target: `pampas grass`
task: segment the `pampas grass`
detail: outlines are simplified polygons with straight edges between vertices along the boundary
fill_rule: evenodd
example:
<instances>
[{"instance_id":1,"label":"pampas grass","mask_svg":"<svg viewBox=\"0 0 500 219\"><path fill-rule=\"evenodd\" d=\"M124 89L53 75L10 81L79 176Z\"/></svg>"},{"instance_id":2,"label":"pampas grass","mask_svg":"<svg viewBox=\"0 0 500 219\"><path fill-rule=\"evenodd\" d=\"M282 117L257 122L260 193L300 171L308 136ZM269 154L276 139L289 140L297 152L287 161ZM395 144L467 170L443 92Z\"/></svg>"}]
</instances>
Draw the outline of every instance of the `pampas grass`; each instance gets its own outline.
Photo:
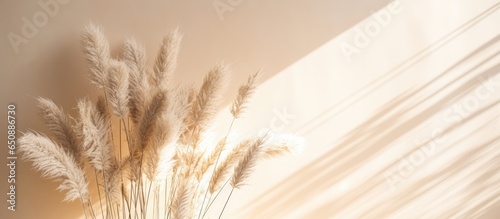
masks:
<instances>
[{"instance_id":1,"label":"pampas grass","mask_svg":"<svg viewBox=\"0 0 500 219\"><path fill-rule=\"evenodd\" d=\"M251 173L257 168L258 160L276 157L300 151L304 144L303 139L293 135L268 132L240 139L229 139L235 120L241 118L248 105L249 100L257 88L259 72L250 75L245 83L241 86L235 99L229 107L232 120L226 135L210 137L207 132L219 107L230 71L226 64L218 64L209 70L200 87L180 85L173 87L171 81L175 70L182 36L176 29L163 39L152 69L148 69L144 46L132 38L126 40L122 48L122 57L110 58L109 45L100 28L91 23L83 32L81 41L84 55L88 62L91 82L101 89L101 94L94 103L87 97L77 101L78 117L74 119L49 99L39 98L38 103L43 119L51 133L50 137L34 132L27 132L20 140L20 148L26 160L33 162L34 168L44 176L60 181L59 189L66 192L65 201L81 200L85 217L96 218L170 218L175 219L204 218L226 184L231 186L231 192L220 212L220 218L234 190L248 183ZM97 201L101 206L101 211L96 214L93 209L86 174L86 165L96 174ZM119 135L113 135L113 131L119 130ZM122 144L129 149L122 151Z\"/></svg>"},{"instance_id":2,"label":"pampas grass","mask_svg":"<svg viewBox=\"0 0 500 219\"><path fill-rule=\"evenodd\" d=\"M195 148L197 147L200 140L201 135L216 112L216 108L220 100L221 95L225 86L226 79L228 72L228 66L220 64L211 69L210 71L206 76L198 93L191 102L191 108L186 118L185 122L187 127L182 137L182 141L184 144L188 144Z\"/></svg>"},{"instance_id":3,"label":"pampas grass","mask_svg":"<svg viewBox=\"0 0 500 219\"><path fill-rule=\"evenodd\" d=\"M91 24L87 26L83 34L82 33L81 43L85 56L89 64L90 73L91 77L91 82L100 88L105 87L106 81L106 71L109 59L109 44L102 32L100 28L95 25L91 23Z\"/></svg>"},{"instance_id":4,"label":"pampas grass","mask_svg":"<svg viewBox=\"0 0 500 219\"><path fill-rule=\"evenodd\" d=\"M242 85L239 89L237 98L236 99L233 103L230 109L230 111L234 118L239 118L245 108L249 98L255 91L257 84L258 76L260 72L261 71L249 76L246 83Z\"/></svg>"},{"instance_id":5,"label":"pampas grass","mask_svg":"<svg viewBox=\"0 0 500 219\"><path fill-rule=\"evenodd\" d=\"M44 177L61 181L61 182L57 190L66 191L66 195L64 201L73 201L79 198L85 205L90 201L90 197L86 178L83 170L74 158L74 156L63 149L62 147L45 136L34 132L27 132L19 139L20 147L20 151L24 154L23 157L26 160L32 161L35 170L40 171Z\"/></svg>"},{"instance_id":6,"label":"pampas grass","mask_svg":"<svg viewBox=\"0 0 500 219\"><path fill-rule=\"evenodd\" d=\"M175 70L177 63L177 59L180 48L180 44L182 36L177 29L174 30L164 38L160 47L154 67L154 71L153 78L154 85L163 88L168 88L168 82L171 78Z\"/></svg>"},{"instance_id":7,"label":"pampas grass","mask_svg":"<svg viewBox=\"0 0 500 219\"><path fill-rule=\"evenodd\" d=\"M51 100L43 98L38 98L38 105L40 109L40 113L46 125L51 132L56 142L61 145L76 162L81 166L83 165L82 152L78 138L76 133L71 123L71 117L65 114L63 110L60 108Z\"/></svg>"},{"instance_id":8,"label":"pampas grass","mask_svg":"<svg viewBox=\"0 0 500 219\"><path fill-rule=\"evenodd\" d=\"M145 105L148 100L148 95L151 89L149 83L149 76L146 72L146 56L144 47L138 42L133 38L126 41L123 47L123 59L126 65L128 66L130 75L129 76L129 107L130 117L133 122L137 124L140 115L143 113Z\"/></svg>"},{"instance_id":9,"label":"pampas grass","mask_svg":"<svg viewBox=\"0 0 500 219\"><path fill-rule=\"evenodd\" d=\"M82 141L82 145L85 155L92 166L98 171L106 172L113 168L115 168L117 164L114 155L114 149L110 140L108 127L108 123L106 123L105 115L101 114L91 102L86 98L78 102L78 107L80 114L80 119L78 132Z\"/></svg>"},{"instance_id":10,"label":"pampas grass","mask_svg":"<svg viewBox=\"0 0 500 219\"><path fill-rule=\"evenodd\" d=\"M109 96L109 101L111 104L113 111L113 113L123 119L128 112L128 102L129 98L128 94L129 78L129 71L126 65L122 62L113 60L108 63L106 82L105 86L106 92Z\"/></svg>"}]
</instances>

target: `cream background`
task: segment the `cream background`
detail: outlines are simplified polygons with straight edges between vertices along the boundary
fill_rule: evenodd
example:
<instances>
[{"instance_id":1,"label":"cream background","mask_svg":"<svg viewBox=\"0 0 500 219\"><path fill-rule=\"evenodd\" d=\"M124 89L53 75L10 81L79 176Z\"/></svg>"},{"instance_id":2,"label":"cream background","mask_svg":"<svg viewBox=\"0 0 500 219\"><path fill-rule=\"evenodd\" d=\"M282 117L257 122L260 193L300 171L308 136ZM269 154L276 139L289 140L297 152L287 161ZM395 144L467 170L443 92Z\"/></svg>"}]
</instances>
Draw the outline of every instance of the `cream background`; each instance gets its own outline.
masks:
<instances>
[{"instance_id":1,"label":"cream background","mask_svg":"<svg viewBox=\"0 0 500 219\"><path fill-rule=\"evenodd\" d=\"M18 130L44 130L38 118L33 97L40 96L51 98L73 114L77 99L88 95L95 96L96 92L88 82L78 45L78 32L90 20L103 26L112 44L112 52L118 55L121 42L128 36L134 36L145 44L150 57L154 57L158 45L164 33L177 26L185 35L176 80L199 83L204 73L215 63L223 60L232 64L234 74L224 102L230 103L238 86L251 72L263 67L265 71L263 81L245 117L235 123L235 127L241 134L265 128L277 128L272 125L277 112L285 110L294 116L287 125L278 119L275 126L284 125L282 131L293 132L305 136L309 146L299 155L261 163L245 188L235 192L224 216L228 218L369 218L498 218L499 166L497 103L500 96L497 85L487 98L478 95L476 90L481 87L480 75L489 76L498 81L499 22L498 1L489 0L401 1L401 10L379 34L349 62L339 48L343 42L352 44L355 29L364 27L374 20L371 14L384 8L390 1L279 1L245 0L220 20L210 1L87 1L73 0L63 6L44 28L15 55L6 37L9 32L20 32L23 16L30 17L40 9L35 2L1 1L0 6L0 56L2 65L1 98L3 106L0 111L4 116L7 103L14 102L18 108ZM56 183L43 179L30 169L29 163L19 163L18 168L18 212L11 214L0 208L0 218L73 218L81 215L80 203L62 203L63 195L55 191ZM428 143L435 130L445 130L445 135L439 137L434 150L392 189L386 181L387 169L408 160L410 154ZM444 117L455 104L465 104L477 98L479 105L468 111L460 123L448 122ZM214 130L224 132L229 124L229 112L221 106L220 123ZM6 167L1 165L1 176L7 176ZM2 127L0 134L4 140L6 127ZM6 182L2 179L0 186L7 189ZM6 150L2 149L0 154L5 158Z\"/></svg>"}]
</instances>

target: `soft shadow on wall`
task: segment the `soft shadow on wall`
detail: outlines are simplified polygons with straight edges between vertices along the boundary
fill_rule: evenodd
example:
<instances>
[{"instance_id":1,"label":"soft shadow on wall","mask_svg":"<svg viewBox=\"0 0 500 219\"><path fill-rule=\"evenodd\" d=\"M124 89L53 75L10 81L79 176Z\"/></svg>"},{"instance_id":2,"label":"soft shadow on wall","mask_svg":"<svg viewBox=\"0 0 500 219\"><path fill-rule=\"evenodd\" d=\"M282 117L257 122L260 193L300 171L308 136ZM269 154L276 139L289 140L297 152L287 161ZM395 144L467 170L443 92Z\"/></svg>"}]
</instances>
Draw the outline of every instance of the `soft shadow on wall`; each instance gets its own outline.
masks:
<instances>
[{"instance_id":1,"label":"soft shadow on wall","mask_svg":"<svg viewBox=\"0 0 500 219\"><path fill-rule=\"evenodd\" d=\"M244 210L246 218L279 218L302 205L331 187L378 155L401 136L412 130L447 106L463 98L480 85L479 81L494 78L500 71L500 64L486 65L499 56L498 52L482 57L481 53L499 42L500 37L497 36L443 72L431 81L419 87L411 89L389 102L369 119L348 134L338 143L332 142L336 146L327 153L268 190ZM372 176L369 180L362 182L340 197L335 197L309 213L303 218L319 218L334 217L347 209L353 209L352 203L367 204L354 209L360 215L372 218L382 218L390 216L397 211L411 206L412 202L431 193L449 194L455 186L467 188L466 197L460 200L474 200L441 207L434 216L440 218L452 216L477 216L484 212L483 206L494 204L499 191L493 189L489 194L472 195L487 188L492 189L498 181L498 163L494 162L499 157L498 136L485 142L471 145L467 152L454 158L453 162L400 191L400 194L389 197L379 195L381 190L387 190L386 179L383 174L392 166L397 165L399 161L392 163ZM335 116L348 109L367 94L373 92L400 74L407 68L417 63L433 52L451 41L489 15L497 11L499 4L496 4L431 45L386 74L355 94L359 98L349 98L347 107L340 109L334 106L317 117L319 122L315 125L300 129L299 132L306 134L314 131L326 123L333 122ZM472 122L486 113L492 113L499 101L495 100L447 128L439 134L443 136L449 134ZM483 59L439 88L433 88L432 84L441 83L451 71L461 71L479 55ZM440 100L407 119L408 114L414 113L413 109L422 104L429 104L428 97L443 96ZM480 126L463 137L462 141L482 131L487 130L498 120L494 119ZM432 157L437 159L462 142L458 141ZM439 192L431 188L439 186L450 187ZM458 177L463 177L462 183L449 183ZM473 166L473 170L462 171L469 166ZM422 142L417 149L430 143ZM412 150L402 157L407 157L414 151ZM443 203L454 199L450 196L451 200L439 200ZM401 124L401 118L406 118ZM461 86L454 87L457 83ZM485 68L478 73L476 71Z\"/></svg>"}]
</instances>

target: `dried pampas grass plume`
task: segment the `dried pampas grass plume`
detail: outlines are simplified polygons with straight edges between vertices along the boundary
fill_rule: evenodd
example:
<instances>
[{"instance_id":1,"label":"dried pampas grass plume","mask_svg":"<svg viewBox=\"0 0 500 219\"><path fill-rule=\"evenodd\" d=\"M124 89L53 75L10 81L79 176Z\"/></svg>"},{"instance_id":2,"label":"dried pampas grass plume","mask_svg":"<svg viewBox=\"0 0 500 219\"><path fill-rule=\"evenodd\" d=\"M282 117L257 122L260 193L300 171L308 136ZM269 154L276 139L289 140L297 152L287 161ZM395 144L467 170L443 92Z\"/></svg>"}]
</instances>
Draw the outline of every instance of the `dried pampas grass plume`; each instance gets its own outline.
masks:
<instances>
[{"instance_id":1,"label":"dried pampas grass plume","mask_svg":"<svg viewBox=\"0 0 500 219\"><path fill-rule=\"evenodd\" d=\"M169 129L168 122L158 122L153 134L152 144L146 149L145 154L145 172L149 180L158 184L166 181L168 176L171 172L174 164L174 160L173 158L175 154L176 148L174 144L172 144L174 136L171 135L175 134Z\"/></svg>"},{"instance_id":2,"label":"dried pampas grass plume","mask_svg":"<svg viewBox=\"0 0 500 219\"><path fill-rule=\"evenodd\" d=\"M140 139L139 143L140 149L145 149L149 144L152 136L154 132L156 125L160 120L161 115L168 105L167 96L164 92L158 91L154 96L149 104L146 108L144 113L142 116L137 129L137 138Z\"/></svg>"},{"instance_id":3,"label":"dried pampas grass plume","mask_svg":"<svg viewBox=\"0 0 500 219\"><path fill-rule=\"evenodd\" d=\"M71 118L65 114L61 108L60 108L51 100L43 98L38 98L38 105L40 109L42 117L47 127L51 130L56 142L66 149L76 162L81 166L83 165L82 152L81 146L76 133L71 123Z\"/></svg>"},{"instance_id":4,"label":"dried pampas grass plume","mask_svg":"<svg viewBox=\"0 0 500 219\"><path fill-rule=\"evenodd\" d=\"M106 71L109 59L109 44L99 27L91 23L85 29L82 35L81 42L82 47L86 58L89 64L91 80L97 87L101 88L105 87L106 81Z\"/></svg>"},{"instance_id":5,"label":"dried pampas grass plume","mask_svg":"<svg viewBox=\"0 0 500 219\"><path fill-rule=\"evenodd\" d=\"M128 92L128 84L129 72L127 66L122 62L117 61L113 60L114 61L110 61L107 71L107 76L106 91L109 96L109 101L111 104L114 114L120 117L120 118L124 118L128 111L128 99L129 101Z\"/></svg>"},{"instance_id":6,"label":"dried pampas grass plume","mask_svg":"<svg viewBox=\"0 0 500 219\"><path fill-rule=\"evenodd\" d=\"M250 174L253 170L257 162L260 158L262 154L262 146L266 140L266 135L261 136L261 137L254 139L249 147L246 152L244 156L238 163L234 170L233 176L231 180L231 186L237 189L244 185L244 181L248 178Z\"/></svg>"},{"instance_id":7,"label":"dried pampas grass plume","mask_svg":"<svg viewBox=\"0 0 500 219\"><path fill-rule=\"evenodd\" d=\"M104 180L105 178L104 187L107 194L110 199L111 203L119 205L122 198L122 180L121 178L123 174L124 168L117 165L113 165L108 171L104 172Z\"/></svg>"},{"instance_id":8,"label":"dried pampas grass plume","mask_svg":"<svg viewBox=\"0 0 500 219\"><path fill-rule=\"evenodd\" d=\"M234 167L238 161L242 158L249 147L254 141L258 140L258 137L251 137L253 138L246 139L242 141L234 148L231 151L220 165L218 165L213 174L210 181L209 186L209 192L213 194L216 191L221 188L224 181L228 179Z\"/></svg>"},{"instance_id":9,"label":"dried pampas grass plume","mask_svg":"<svg viewBox=\"0 0 500 219\"><path fill-rule=\"evenodd\" d=\"M170 207L172 214L172 218L175 219L186 219L190 213L190 202L192 193L192 189L188 179L179 183L179 187L176 193L171 206Z\"/></svg>"},{"instance_id":10,"label":"dried pampas grass plume","mask_svg":"<svg viewBox=\"0 0 500 219\"><path fill-rule=\"evenodd\" d=\"M211 119L215 115L218 104L223 91L226 85L226 80L229 70L227 66L223 64L220 64L216 66L207 74L199 91L192 103L190 111L186 118L187 128L183 134L183 143L196 147L199 142L202 133L206 128Z\"/></svg>"},{"instance_id":11,"label":"dried pampas grass plume","mask_svg":"<svg viewBox=\"0 0 500 219\"><path fill-rule=\"evenodd\" d=\"M28 132L19 139L20 147L19 146L20 151L24 153L24 159L32 161L36 171L41 171L43 176L52 179L60 180L62 181L58 188L61 191L66 191L65 201L72 201L80 198L83 203L90 203L90 198L88 188L83 169L80 166L73 157L60 146L45 136L36 133Z\"/></svg>"},{"instance_id":12,"label":"dried pampas grass plume","mask_svg":"<svg viewBox=\"0 0 500 219\"><path fill-rule=\"evenodd\" d=\"M289 154L296 154L302 151L306 144L304 138L289 134L271 133L268 142L267 140L264 146L263 145L264 151L263 156L266 158L273 158Z\"/></svg>"},{"instance_id":13,"label":"dried pampas grass plume","mask_svg":"<svg viewBox=\"0 0 500 219\"><path fill-rule=\"evenodd\" d=\"M144 47L138 42L133 38L126 41L123 47L124 56L123 58L125 62L129 69L129 108L131 119L136 125L138 121L144 110L145 105L148 100L150 91L149 76L146 71L146 56Z\"/></svg>"},{"instance_id":14,"label":"dried pampas grass plume","mask_svg":"<svg viewBox=\"0 0 500 219\"><path fill-rule=\"evenodd\" d=\"M215 148L206 159L205 157L201 162L201 163L197 169L196 176L198 180L202 180L201 179L208 169L216 163L217 159L222 152L223 152L226 147L227 143L227 138L222 138L224 139L219 140Z\"/></svg>"},{"instance_id":15,"label":"dried pampas grass plume","mask_svg":"<svg viewBox=\"0 0 500 219\"><path fill-rule=\"evenodd\" d=\"M99 115L101 115L104 120L104 123L109 124L111 117L110 113L107 106L106 105L106 100L104 96L99 96L96 103L96 109ZM111 132L111 130L112 129L108 128L108 132Z\"/></svg>"},{"instance_id":16,"label":"dried pampas grass plume","mask_svg":"<svg viewBox=\"0 0 500 219\"><path fill-rule=\"evenodd\" d=\"M109 126L104 114L103 116L90 101L87 97L77 103L80 114L79 132L85 156L88 158L90 164L98 171L102 171L106 172L117 166L116 160L114 156L114 149L110 141L109 130Z\"/></svg>"},{"instance_id":17,"label":"dried pampas grass plume","mask_svg":"<svg viewBox=\"0 0 500 219\"><path fill-rule=\"evenodd\" d=\"M242 115L241 114L245 108L249 98L255 91L257 84L257 80L260 73L260 71L250 76L249 77L246 83L242 85L239 89L237 98L236 99L231 106L230 111L234 118L238 118Z\"/></svg>"},{"instance_id":18,"label":"dried pampas grass plume","mask_svg":"<svg viewBox=\"0 0 500 219\"><path fill-rule=\"evenodd\" d=\"M145 49L143 45L134 38L130 38L125 41L125 42L123 46L123 59L132 72L136 72L140 74L145 74L146 68L146 61L147 61Z\"/></svg>"},{"instance_id":19,"label":"dried pampas grass plume","mask_svg":"<svg viewBox=\"0 0 500 219\"><path fill-rule=\"evenodd\" d=\"M177 59L180 48L180 44L182 36L177 29L171 32L171 33L164 37L159 51L157 57L154 67L154 71L153 80L155 86L162 88L168 88L168 82L173 74L175 70L177 63Z\"/></svg>"}]
</instances>

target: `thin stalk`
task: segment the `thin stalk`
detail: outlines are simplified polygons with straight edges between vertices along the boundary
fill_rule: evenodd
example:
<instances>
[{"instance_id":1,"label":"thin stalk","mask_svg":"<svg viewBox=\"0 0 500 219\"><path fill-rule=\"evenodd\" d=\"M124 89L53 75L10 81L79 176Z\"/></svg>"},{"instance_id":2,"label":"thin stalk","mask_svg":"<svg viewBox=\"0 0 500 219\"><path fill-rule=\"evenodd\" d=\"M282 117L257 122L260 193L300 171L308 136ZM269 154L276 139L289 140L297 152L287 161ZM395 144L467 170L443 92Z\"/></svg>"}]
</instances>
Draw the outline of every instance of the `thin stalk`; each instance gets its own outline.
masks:
<instances>
[{"instance_id":1,"label":"thin stalk","mask_svg":"<svg viewBox=\"0 0 500 219\"><path fill-rule=\"evenodd\" d=\"M139 202L141 213L143 212L143 201L144 197L142 185L142 168L143 154L141 154L141 156L139 164L139 184L137 185L136 192L136 206L138 201L140 201Z\"/></svg>"},{"instance_id":2,"label":"thin stalk","mask_svg":"<svg viewBox=\"0 0 500 219\"><path fill-rule=\"evenodd\" d=\"M222 210L218 218L219 219L220 219L228 203L228 201L229 201L234 190L234 187L232 187L231 191L228 197Z\"/></svg>"},{"instance_id":3,"label":"thin stalk","mask_svg":"<svg viewBox=\"0 0 500 219\"><path fill-rule=\"evenodd\" d=\"M131 181L130 186L130 190L129 201L132 208L132 206L134 203L134 209L136 206L134 202L133 202L133 198L135 193L134 194L135 190L135 186L133 181Z\"/></svg>"},{"instance_id":4,"label":"thin stalk","mask_svg":"<svg viewBox=\"0 0 500 219\"><path fill-rule=\"evenodd\" d=\"M106 184L107 182L105 175L106 174L103 174L104 188L105 192L106 206L106 218L108 218L110 213L111 202L110 201L108 195L109 197L109 195Z\"/></svg>"},{"instance_id":5,"label":"thin stalk","mask_svg":"<svg viewBox=\"0 0 500 219\"><path fill-rule=\"evenodd\" d=\"M216 199L219 195L223 189L227 184L229 181L229 179L228 179L221 188L221 190L220 188L216 195L212 201L210 201L211 199L212 193L211 195L208 200L209 200L210 203L209 204L205 210L205 211L202 217L203 218L206 214L211 206L215 201Z\"/></svg>"},{"instance_id":6,"label":"thin stalk","mask_svg":"<svg viewBox=\"0 0 500 219\"><path fill-rule=\"evenodd\" d=\"M120 139L119 148L119 163L121 166L122 160L122 129L121 131L122 123L123 119L122 118L119 122L119 131L120 129L119 136L119 141ZM121 205L123 214L123 218L125 216L125 212L124 199L125 199L123 195L123 175L121 171L120 172L121 189ZM124 125L125 127L125 124Z\"/></svg>"},{"instance_id":7,"label":"thin stalk","mask_svg":"<svg viewBox=\"0 0 500 219\"><path fill-rule=\"evenodd\" d=\"M157 185L155 194L156 198L156 206L157 204L156 211L156 218L160 218L159 217L160 210L159 212L160 204L160 188L162 188L158 185Z\"/></svg>"},{"instance_id":8,"label":"thin stalk","mask_svg":"<svg viewBox=\"0 0 500 219\"><path fill-rule=\"evenodd\" d=\"M114 136L112 126L113 128L112 123L111 118L110 118L108 126L111 131L110 133L111 135L111 139L113 143L114 146ZM104 91L105 101L106 107L108 111L110 110L109 107L107 93L108 92Z\"/></svg>"},{"instance_id":9,"label":"thin stalk","mask_svg":"<svg viewBox=\"0 0 500 219\"><path fill-rule=\"evenodd\" d=\"M131 152L130 147L129 134L129 130L128 132L127 126L123 118L121 118L121 121L123 124L124 129L127 143L129 148L129 153Z\"/></svg>"},{"instance_id":10,"label":"thin stalk","mask_svg":"<svg viewBox=\"0 0 500 219\"><path fill-rule=\"evenodd\" d=\"M90 207L88 207L90 210L90 215L92 218L96 218L95 214L94 209L90 203L93 203L91 202L86 204Z\"/></svg>"},{"instance_id":11,"label":"thin stalk","mask_svg":"<svg viewBox=\"0 0 500 219\"><path fill-rule=\"evenodd\" d=\"M82 199L81 202L83 208L84 214L86 219L88 218L87 215L86 209L84 204Z\"/></svg>"},{"instance_id":12,"label":"thin stalk","mask_svg":"<svg viewBox=\"0 0 500 219\"><path fill-rule=\"evenodd\" d=\"M217 167L222 151L218 154L212 173L209 182L211 182L213 177L213 175ZM204 196L200 210L198 218L199 219L201 214L203 210L203 208L207 194L209 189L207 189ZM235 120L234 116L231 122L230 126L227 132L225 138L224 136L224 141L226 141L231 129L232 129Z\"/></svg>"},{"instance_id":13,"label":"thin stalk","mask_svg":"<svg viewBox=\"0 0 500 219\"><path fill-rule=\"evenodd\" d=\"M166 205L167 208L169 209L168 212L166 219L169 219L170 217L171 212L170 207L170 203L173 199L174 193L176 192L177 186L175 184L177 178L177 174L174 174L173 177L171 187L171 191L170 198L169 202ZM180 166L179 169L182 169L183 166L181 164L181 168ZM181 161L182 163L182 160Z\"/></svg>"},{"instance_id":14,"label":"thin stalk","mask_svg":"<svg viewBox=\"0 0 500 219\"><path fill-rule=\"evenodd\" d=\"M116 208L117 218L120 218L120 210L118 205L116 205ZM122 201L123 201L123 200L122 199ZM123 214L123 216L124 216L124 215Z\"/></svg>"},{"instance_id":15,"label":"thin stalk","mask_svg":"<svg viewBox=\"0 0 500 219\"><path fill-rule=\"evenodd\" d=\"M111 130L110 134L111 136L111 140L113 143L114 146L114 139L113 128L111 119L110 117L109 123L108 125L110 130ZM110 108L109 110L108 96L106 90L104 90L105 101L106 107L108 110L109 112ZM107 211L106 212L106 217L107 217L109 212L108 207L106 207ZM121 142L121 136L120 138L120 144ZM107 200L107 196L106 194L106 198ZM121 133L121 130L120 131ZM104 176L103 177L104 179Z\"/></svg>"},{"instance_id":16,"label":"thin stalk","mask_svg":"<svg viewBox=\"0 0 500 219\"><path fill-rule=\"evenodd\" d=\"M149 199L151 190L152 182L153 181L150 181L148 190L147 197L145 201L144 215L145 219L147 215L147 211Z\"/></svg>"},{"instance_id":17,"label":"thin stalk","mask_svg":"<svg viewBox=\"0 0 500 219\"><path fill-rule=\"evenodd\" d=\"M152 190L154 191L153 194L153 214L152 218L154 219L156 215L156 193L157 195L156 189L156 185L155 188Z\"/></svg>"},{"instance_id":18,"label":"thin stalk","mask_svg":"<svg viewBox=\"0 0 500 219\"><path fill-rule=\"evenodd\" d=\"M142 208L145 212L146 209L145 202L146 204L145 195L144 180L142 180L141 185L141 202L142 206L141 210Z\"/></svg>"},{"instance_id":19,"label":"thin stalk","mask_svg":"<svg viewBox=\"0 0 500 219\"><path fill-rule=\"evenodd\" d=\"M122 197L125 201L126 205L127 203L128 214L129 212L128 216L129 214L128 218L131 219L130 212L131 214L131 207L129 201L129 200L124 197ZM122 194L125 194L126 190L125 192L125 187L123 183L122 186ZM123 214L123 218L125 218L127 214L127 211L124 211Z\"/></svg>"},{"instance_id":20,"label":"thin stalk","mask_svg":"<svg viewBox=\"0 0 500 219\"><path fill-rule=\"evenodd\" d=\"M164 207L165 205L164 210L164 219L166 218L167 214L168 205L167 204L169 200L168 197L168 179L166 179L165 182L165 186L164 191L165 193L164 200L165 198Z\"/></svg>"},{"instance_id":21,"label":"thin stalk","mask_svg":"<svg viewBox=\"0 0 500 219\"><path fill-rule=\"evenodd\" d=\"M178 174L174 174L174 176L173 182L171 188L174 190L172 191L171 192L171 198L172 200L175 193L176 193L177 185L176 186L175 181L177 177L175 177ZM188 150L189 146L190 142L191 144L192 137L194 133L194 129L193 129L190 135L190 137L187 143L188 143L186 147L187 147L186 150ZM184 165L181 165L178 172L182 175L182 172ZM167 219L171 218L170 217L170 212L169 210L167 217ZM194 148L193 150L193 157L194 155ZM182 164L182 158L181 160L181 164Z\"/></svg>"},{"instance_id":22,"label":"thin stalk","mask_svg":"<svg viewBox=\"0 0 500 219\"><path fill-rule=\"evenodd\" d=\"M96 181L97 191L98 191L99 205L100 203L101 215L103 211L103 207L102 204L100 191L98 179L98 175L96 170L94 168L94 172Z\"/></svg>"}]
</instances>

